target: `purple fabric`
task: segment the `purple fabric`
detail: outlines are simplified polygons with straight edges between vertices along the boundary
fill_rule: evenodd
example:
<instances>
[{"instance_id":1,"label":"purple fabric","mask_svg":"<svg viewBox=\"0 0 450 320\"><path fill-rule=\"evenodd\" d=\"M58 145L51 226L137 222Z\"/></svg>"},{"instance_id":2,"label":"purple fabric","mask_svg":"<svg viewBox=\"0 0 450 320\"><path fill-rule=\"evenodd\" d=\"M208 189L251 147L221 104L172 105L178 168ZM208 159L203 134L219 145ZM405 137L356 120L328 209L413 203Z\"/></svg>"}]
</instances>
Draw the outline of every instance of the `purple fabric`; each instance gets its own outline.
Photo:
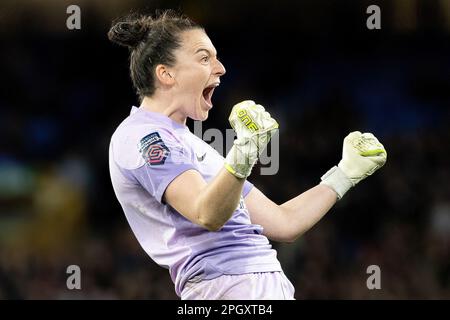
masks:
<instances>
[{"instance_id":1,"label":"purple fabric","mask_svg":"<svg viewBox=\"0 0 450 320\"><path fill-rule=\"evenodd\" d=\"M207 182L211 181L223 166L224 158L213 148L189 131L187 127L176 123L166 116L133 107L131 114L120 125L112 136L109 154L109 161L112 184L129 223L138 241L150 257L161 266L168 268L179 297L185 284L190 279L212 279L224 275L233 275L260 272L281 271L280 265L268 240L262 233L262 227L251 223L244 199L253 186L249 181L245 181L240 204L228 222L217 232L211 232L191 222L171 207L163 202L162 198L166 188L177 176L188 170L197 170Z\"/></svg>"}]
</instances>

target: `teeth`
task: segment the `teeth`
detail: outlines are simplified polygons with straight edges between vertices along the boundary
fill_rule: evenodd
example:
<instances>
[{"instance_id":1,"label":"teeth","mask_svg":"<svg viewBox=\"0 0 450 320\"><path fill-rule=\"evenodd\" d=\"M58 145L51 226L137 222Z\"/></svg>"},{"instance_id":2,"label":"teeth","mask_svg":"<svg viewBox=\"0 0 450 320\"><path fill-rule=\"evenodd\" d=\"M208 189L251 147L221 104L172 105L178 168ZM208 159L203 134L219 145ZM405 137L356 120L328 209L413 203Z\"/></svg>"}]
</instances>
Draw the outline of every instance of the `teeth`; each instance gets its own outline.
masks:
<instances>
[{"instance_id":1,"label":"teeth","mask_svg":"<svg viewBox=\"0 0 450 320\"><path fill-rule=\"evenodd\" d=\"M219 83L214 83L210 85L205 88L214 88L219 86Z\"/></svg>"}]
</instances>

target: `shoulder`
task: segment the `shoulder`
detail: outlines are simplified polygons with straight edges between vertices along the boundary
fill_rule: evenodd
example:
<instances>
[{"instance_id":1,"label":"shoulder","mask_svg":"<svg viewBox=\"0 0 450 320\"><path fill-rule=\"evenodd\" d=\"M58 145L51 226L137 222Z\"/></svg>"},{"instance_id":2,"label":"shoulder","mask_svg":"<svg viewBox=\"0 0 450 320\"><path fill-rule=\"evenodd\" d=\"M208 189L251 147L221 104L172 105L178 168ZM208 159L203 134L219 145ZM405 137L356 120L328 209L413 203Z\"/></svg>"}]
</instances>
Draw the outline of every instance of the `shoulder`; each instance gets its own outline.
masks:
<instances>
[{"instance_id":1,"label":"shoulder","mask_svg":"<svg viewBox=\"0 0 450 320\"><path fill-rule=\"evenodd\" d=\"M181 147L182 143L181 133L177 130L166 125L145 121L139 118L127 117L119 126L113 134L111 140L111 145L112 155L116 163L123 168L131 170L138 168L144 165L146 161L145 153L154 152L169 152L169 148L174 148Z\"/></svg>"}]
</instances>

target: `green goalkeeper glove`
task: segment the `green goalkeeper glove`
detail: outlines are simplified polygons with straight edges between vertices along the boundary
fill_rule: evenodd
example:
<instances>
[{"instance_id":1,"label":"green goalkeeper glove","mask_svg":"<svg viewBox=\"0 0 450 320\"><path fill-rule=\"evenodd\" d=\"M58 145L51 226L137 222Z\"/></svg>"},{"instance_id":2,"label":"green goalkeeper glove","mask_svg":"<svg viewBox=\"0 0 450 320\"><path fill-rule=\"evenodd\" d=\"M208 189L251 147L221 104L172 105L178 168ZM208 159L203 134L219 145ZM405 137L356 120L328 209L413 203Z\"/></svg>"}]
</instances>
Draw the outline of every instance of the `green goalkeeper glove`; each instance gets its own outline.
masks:
<instances>
[{"instance_id":1,"label":"green goalkeeper glove","mask_svg":"<svg viewBox=\"0 0 450 320\"><path fill-rule=\"evenodd\" d=\"M342 160L325 174L321 178L321 184L327 185L337 192L338 199L341 199L348 190L383 166L387 159L387 153L384 147L372 133L363 133L356 131L351 133L344 139Z\"/></svg>"},{"instance_id":2,"label":"green goalkeeper glove","mask_svg":"<svg viewBox=\"0 0 450 320\"><path fill-rule=\"evenodd\" d=\"M234 175L239 178L245 178L249 176L254 165L258 158L269 142L274 133L278 130L278 124L262 106L250 100L246 100L235 105L233 108L229 117L229 122L237 134L237 138L234 142L233 146L225 159L225 168Z\"/></svg>"}]
</instances>

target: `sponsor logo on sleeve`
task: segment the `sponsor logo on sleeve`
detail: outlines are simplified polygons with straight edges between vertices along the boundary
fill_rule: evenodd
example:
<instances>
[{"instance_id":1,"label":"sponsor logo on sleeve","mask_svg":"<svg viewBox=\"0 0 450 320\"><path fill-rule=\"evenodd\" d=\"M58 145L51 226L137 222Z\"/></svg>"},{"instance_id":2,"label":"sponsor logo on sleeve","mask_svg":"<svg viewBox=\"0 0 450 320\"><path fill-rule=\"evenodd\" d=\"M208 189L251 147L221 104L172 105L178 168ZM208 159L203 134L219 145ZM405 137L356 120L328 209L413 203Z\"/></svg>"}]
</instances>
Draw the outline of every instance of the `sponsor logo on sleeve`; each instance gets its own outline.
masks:
<instances>
[{"instance_id":1,"label":"sponsor logo on sleeve","mask_svg":"<svg viewBox=\"0 0 450 320\"><path fill-rule=\"evenodd\" d=\"M146 163L150 165L163 165L170 153L170 151L163 141L161 137L158 132L153 132L141 139L139 145L139 151L143 157Z\"/></svg>"}]
</instances>

